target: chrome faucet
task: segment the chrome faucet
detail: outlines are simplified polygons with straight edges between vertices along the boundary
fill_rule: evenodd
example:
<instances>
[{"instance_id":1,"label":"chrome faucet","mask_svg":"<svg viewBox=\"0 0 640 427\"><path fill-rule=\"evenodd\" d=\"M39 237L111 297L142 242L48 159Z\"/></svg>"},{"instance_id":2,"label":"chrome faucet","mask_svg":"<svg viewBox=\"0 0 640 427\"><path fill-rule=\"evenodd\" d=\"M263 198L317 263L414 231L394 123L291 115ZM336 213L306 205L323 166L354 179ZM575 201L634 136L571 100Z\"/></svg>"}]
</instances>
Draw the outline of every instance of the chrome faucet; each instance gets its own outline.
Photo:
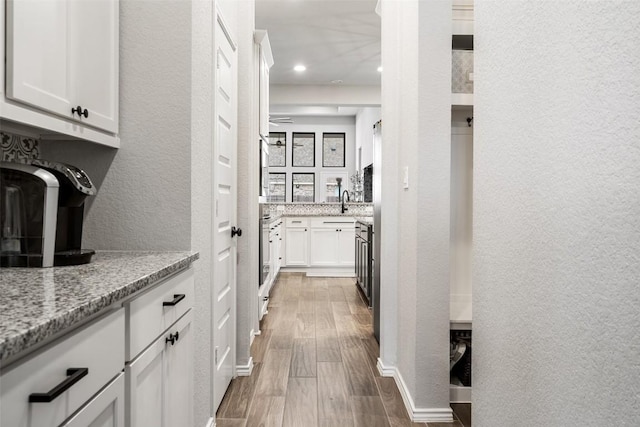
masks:
<instances>
[{"instance_id":1,"label":"chrome faucet","mask_svg":"<svg viewBox=\"0 0 640 427\"><path fill-rule=\"evenodd\" d=\"M348 208L345 208L344 202L344 198L345 192L347 197L347 202L350 201L349 193L348 190L344 190L342 194L341 200L342 202L341 209L341 213L346 213L344 212L348 210Z\"/></svg>"}]
</instances>

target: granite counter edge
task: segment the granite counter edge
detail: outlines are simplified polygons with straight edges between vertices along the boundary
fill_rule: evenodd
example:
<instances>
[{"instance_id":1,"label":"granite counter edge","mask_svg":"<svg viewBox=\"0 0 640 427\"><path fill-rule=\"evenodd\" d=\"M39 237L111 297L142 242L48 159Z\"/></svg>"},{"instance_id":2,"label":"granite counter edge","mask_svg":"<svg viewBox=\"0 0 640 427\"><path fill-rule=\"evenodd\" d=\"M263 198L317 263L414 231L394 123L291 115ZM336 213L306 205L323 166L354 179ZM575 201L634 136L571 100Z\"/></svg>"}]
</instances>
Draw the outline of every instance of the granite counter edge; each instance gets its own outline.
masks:
<instances>
[{"instance_id":1,"label":"granite counter edge","mask_svg":"<svg viewBox=\"0 0 640 427\"><path fill-rule=\"evenodd\" d=\"M141 277L129 283L108 292L59 316L20 332L0 342L0 363L73 326L81 323L81 321L97 313L126 298L156 282L165 278L176 272L188 267L195 261L199 259L199 253L195 252L158 270Z\"/></svg>"}]
</instances>

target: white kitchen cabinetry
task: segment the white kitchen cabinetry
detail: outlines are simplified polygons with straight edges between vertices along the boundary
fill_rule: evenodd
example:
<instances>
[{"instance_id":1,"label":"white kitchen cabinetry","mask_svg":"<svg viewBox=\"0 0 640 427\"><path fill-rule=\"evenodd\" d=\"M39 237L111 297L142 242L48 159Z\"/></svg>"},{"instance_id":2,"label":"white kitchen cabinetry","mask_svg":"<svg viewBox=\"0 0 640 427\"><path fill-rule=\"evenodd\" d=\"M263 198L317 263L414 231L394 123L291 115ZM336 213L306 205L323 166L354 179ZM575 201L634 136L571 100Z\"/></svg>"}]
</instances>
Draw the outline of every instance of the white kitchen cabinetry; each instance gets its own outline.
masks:
<instances>
[{"instance_id":1,"label":"white kitchen cabinetry","mask_svg":"<svg viewBox=\"0 0 640 427\"><path fill-rule=\"evenodd\" d=\"M254 39L258 55L259 71L258 69L259 79L259 132L262 137L268 140L269 132L269 71L274 62L267 31L263 30L256 30L254 34Z\"/></svg>"},{"instance_id":2,"label":"white kitchen cabinetry","mask_svg":"<svg viewBox=\"0 0 640 427\"><path fill-rule=\"evenodd\" d=\"M118 129L119 8L117 0L72 1L66 0L54 0L45 2L32 0L6 2L6 73L4 77L6 92L0 101L0 117L12 123L37 128L32 131L40 134L44 138L61 138L60 134L88 140L115 147L120 144L117 137Z\"/></svg>"},{"instance_id":3,"label":"white kitchen cabinetry","mask_svg":"<svg viewBox=\"0 0 640 427\"><path fill-rule=\"evenodd\" d=\"M87 405L72 417L60 426L63 427L84 427L89 426L94 427L120 427L124 426L125 399L125 387L124 374L120 373L110 384L110 385L89 401Z\"/></svg>"},{"instance_id":4,"label":"white kitchen cabinetry","mask_svg":"<svg viewBox=\"0 0 640 427\"><path fill-rule=\"evenodd\" d=\"M314 217L308 218L296 217L286 218L285 237L284 241L286 262L285 267L290 271L302 271L313 276L354 276L355 256L355 222L353 217Z\"/></svg>"},{"instance_id":5,"label":"white kitchen cabinetry","mask_svg":"<svg viewBox=\"0 0 640 427\"><path fill-rule=\"evenodd\" d=\"M131 427L155 426L160 427L170 427L184 425L193 425L193 333L192 329L193 314L191 309L140 355L126 367L128 402L127 411L127 424Z\"/></svg>"},{"instance_id":6,"label":"white kitchen cabinetry","mask_svg":"<svg viewBox=\"0 0 640 427\"><path fill-rule=\"evenodd\" d=\"M355 224L353 218L342 219L338 218L325 217L311 220L311 237L310 266L317 267L353 267L355 264Z\"/></svg>"},{"instance_id":7,"label":"white kitchen cabinetry","mask_svg":"<svg viewBox=\"0 0 640 427\"><path fill-rule=\"evenodd\" d=\"M287 267L298 266L308 266L308 251L309 245L308 218L286 218L285 243L285 259Z\"/></svg>"},{"instance_id":8,"label":"white kitchen cabinetry","mask_svg":"<svg viewBox=\"0 0 640 427\"><path fill-rule=\"evenodd\" d=\"M189 269L163 282L125 305L129 321L127 363L125 370L126 378L127 405L126 416L128 426L133 427L153 426L162 427L170 427L180 425L193 425L193 313L192 309L194 289L193 269Z\"/></svg>"},{"instance_id":9,"label":"white kitchen cabinetry","mask_svg":"<svg viewBox=\"0 0 640 427\"><path fill-rule=\"evenodd\" d=\"M122 419L123 391L118 379L124 364L124 345L125 321L124 310L119 309L70 333L3 369L0 379L0 425L16 427L41 427L58 426L78 410L81 410L68 422L70 426L89 425L79 420L93 420L100 417ZM107 385L108 394L91 398Z\"/></svg>"}]
</instances>

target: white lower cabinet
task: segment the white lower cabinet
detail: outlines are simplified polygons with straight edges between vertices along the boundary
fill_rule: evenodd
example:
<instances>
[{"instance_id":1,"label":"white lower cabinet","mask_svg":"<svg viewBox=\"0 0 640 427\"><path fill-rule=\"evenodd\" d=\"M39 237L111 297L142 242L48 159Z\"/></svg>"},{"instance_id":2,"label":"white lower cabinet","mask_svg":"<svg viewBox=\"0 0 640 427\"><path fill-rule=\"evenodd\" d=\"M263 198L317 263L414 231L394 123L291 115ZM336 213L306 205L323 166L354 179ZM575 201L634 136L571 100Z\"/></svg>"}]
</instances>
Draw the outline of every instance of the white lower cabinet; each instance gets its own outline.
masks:
<instances>
[{"instance_id":1,"label":"white lower cabinet","mask_svg":"<svg viewBox=\"0 0 640 427\"><path fill-rule=\"evenodd\" d=\"M298 227L289 228L288 226L285 233L285 252L286 264L288 267L295 266L307 266L309 262L308 259L308 248L309 244L308 233L308 228Z\"/></svg>"},{"instance_id":2,"label":"white lower cabinet","mask_svg":"<svg viewBox=\"0 0 640 427\"><path fill-rule=\"evenodd\" d=\"M193 314L191 309L188 312L126 367L128 405L127 410L127 425L131 427L158 427L189 426L193 424Z\"/></svg>"},{"instance_id":3,"label":"white lower cabinet","mask_svg":"<svg viewBox=\"0 0 640 427\"><path fill-rule=\"evenodd\" d=\"M339 233L338 229L326 228L313 228L310 233L313 244L311 244L309 262L310 266L316 266L321 267L334 266L338 264L338 254L336 250L339 244Z\"/></svg>"},{"instance_id":4,"label":"white lower cabinet","mask_svg":"<svg viewBox=\"0 0 640 427\"><path fill-rule=\"evenodd\" d=\"M121 373L103 390L88 402L86 406L64 423L60 427L123 427L125 416L125 385L124 374Z\"/></svg>"},{"instance_id":5,"label":"white lower cabinet","mask_svg":"<svg viewBox=\"0 0 640 427\"><path fill-rule=\"evenodd\" d=\"M128 355L125 370L127 403L126 412L127 427L168 427L193 425L193 361L194 357L193 326L194 278L193 267L173 276L141 295L125 304L128 318Z\"/></svg>"},{"instance_id":6,"label":"white lower cabinet","mask_svg":"<svg viewBox=\"0 0 640 427\"><path fill-rule=\"evenodd\" d=\"M339 233L339 236L337 248L337 264L341 267L351 267L355 266L355 227L343 227Z\"/></svg>"},{"instance_id":7,"label":"white lower cabinet","mask_svg":"<svg viewBox=\"0 0 640 427\"><path fill-rule=\"evenodd\" d=\"M121 373L124 365L124 345L125 321L124 310L118 309L64 336L39 350L2 369L0 380L0 425L15 427L49 427L58 426L79 410L78 415L85 413L70 425L77 426L101 426L110 424L96 424L91 420L92 414L96 414L95 420L104 410L97 412L104 399L99 403L95 403L98 396L91 398ZM112 411L120 410L123 402L121 397L117 409L112 407ZM86 424L79 420L90 420Z\"/></svg>"}]
</instances>

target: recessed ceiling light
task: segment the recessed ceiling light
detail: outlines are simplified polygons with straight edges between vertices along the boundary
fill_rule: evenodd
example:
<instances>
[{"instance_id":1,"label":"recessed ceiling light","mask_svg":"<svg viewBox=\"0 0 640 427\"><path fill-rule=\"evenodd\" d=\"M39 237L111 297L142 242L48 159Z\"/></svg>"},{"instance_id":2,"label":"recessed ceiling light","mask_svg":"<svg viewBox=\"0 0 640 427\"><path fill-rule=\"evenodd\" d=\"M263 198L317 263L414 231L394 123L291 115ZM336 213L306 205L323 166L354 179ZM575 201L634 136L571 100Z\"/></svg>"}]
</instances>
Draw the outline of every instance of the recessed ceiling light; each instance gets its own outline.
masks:
<instances>
[{"instance_id":1,"label":"recessed ceiling light","mask_svg":"<svg viewBox=\"0 0 640 427\"><path fill-rule=\"evenodd\" d=\"M302 72L306 70L306 67L303 65L299 64L299 65L294 66L294 70L298 72Z\"/></svg>"},{"instance_id":2,"label":"recessed ceiling light","mask_svg":"<svg viewBox=\"0 0 640 427\"><path fill-rule=\"evenodd\" d=\"M377 69L378 72L382 72L382 66L379 66Z\"/></svg>"}]
</instances>

